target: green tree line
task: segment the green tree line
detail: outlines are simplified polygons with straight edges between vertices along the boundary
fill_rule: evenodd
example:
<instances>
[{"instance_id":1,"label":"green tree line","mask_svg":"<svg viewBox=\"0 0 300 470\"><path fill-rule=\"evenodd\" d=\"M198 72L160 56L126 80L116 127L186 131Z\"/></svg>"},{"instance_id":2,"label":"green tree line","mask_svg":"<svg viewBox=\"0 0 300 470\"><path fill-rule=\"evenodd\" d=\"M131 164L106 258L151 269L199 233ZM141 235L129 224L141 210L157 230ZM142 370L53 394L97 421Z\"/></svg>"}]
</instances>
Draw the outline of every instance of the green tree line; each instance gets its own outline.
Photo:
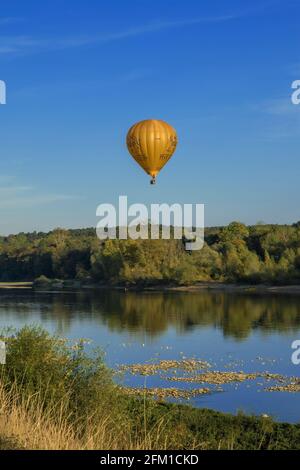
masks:
<instances>
[{"instance_id":1,"label":"green tree line","mask_svg":"<svg viewBox=\"0 0 300 470\"><path fill-rule=\"evenodd\" d=\"M205 243L202 250L189 252L185 250L184 240L117 240L99 241L93 228L69 230L58 228L48 233L34 232L0 237L0 281L34 280L38 278L61 279L74 279L112 284L134 285L171 284L185 285L205 281L292 284L300 281L300 222L290 225L270 225L258 224L254 226L247 226L239 222L232 222L228 226L207 228L205 232Z\"/></svg>"}]
</instances>

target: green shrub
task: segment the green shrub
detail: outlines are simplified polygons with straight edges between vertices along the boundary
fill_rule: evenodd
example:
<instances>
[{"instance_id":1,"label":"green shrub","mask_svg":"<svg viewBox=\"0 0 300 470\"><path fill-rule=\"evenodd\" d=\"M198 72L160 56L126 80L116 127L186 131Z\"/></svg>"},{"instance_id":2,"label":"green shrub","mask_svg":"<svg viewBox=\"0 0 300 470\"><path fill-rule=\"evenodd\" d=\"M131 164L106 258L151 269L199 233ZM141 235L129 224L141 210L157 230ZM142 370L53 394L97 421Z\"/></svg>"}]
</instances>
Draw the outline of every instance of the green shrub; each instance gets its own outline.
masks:
<instances>
[{"instance_id":1,"label":"green shrub","mask_svg":"<svg viewBox=\"0 0 300 470\"><path fill-rule=\"evenodd\" d=\"M51 280L44 275L41 275L34 280L34 284L38 285L42 285L51 283Z\"/></svg>"},{"instance_id":2,"label":"green shrub","mask_svg":"<svg viewBox=\"0 0 300 470\"><path fill-rule=\"evenodd\" d=\"M116 388L112 380L111 371L104 365L102 352L96 351L91 357L85 353L83 340L71 345L66 340L51 335L39 327L26 326L18 331L8 331L0 337L7 343L7 352L6 365L1 365L1 379L8 387L15 386L21 389L23 394L30 396L39 393L46 406L58 405L62 402L68 402L68 408L71 415L77 418L95 414L102 411L108 399L113 400Z\"/></svg>"}]
</instances>

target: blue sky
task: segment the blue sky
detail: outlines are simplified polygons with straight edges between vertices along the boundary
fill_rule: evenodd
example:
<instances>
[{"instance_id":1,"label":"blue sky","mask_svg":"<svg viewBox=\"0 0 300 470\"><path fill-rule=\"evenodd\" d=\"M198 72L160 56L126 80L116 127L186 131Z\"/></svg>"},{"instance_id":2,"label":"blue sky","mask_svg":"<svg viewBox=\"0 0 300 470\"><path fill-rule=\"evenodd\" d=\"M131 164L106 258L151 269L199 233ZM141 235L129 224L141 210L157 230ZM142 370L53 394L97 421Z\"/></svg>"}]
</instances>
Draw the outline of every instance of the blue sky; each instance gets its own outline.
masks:
<instances>
[{"instance_id":1,"label":"blue sky","mask_svg":"<svg viewBox=\"0 0 300 470\"><path fill-rule=\"evenodd\" d=\"M291 104L291 83L300 77L300 0L294 0L209 0L109 0L54 0L47 2L10 0L1 2L0 25L0 78L7 84L7 104L0 106L1 164L0 179L0 234L56 228L96 226L96 205L103 202L117 203L118 195L128 195L129 203L173 202L205 203L206 225L222 225L236 219L253 224L260 220L271 223L290 223L299 220L300 130L300 107ZM179 146L173 158L161 172L156 186L149 186L149 179L126 152L125 139L128 128L136 121L149 118L164 119L178 130Z\"/></svg>"}]
</instances>

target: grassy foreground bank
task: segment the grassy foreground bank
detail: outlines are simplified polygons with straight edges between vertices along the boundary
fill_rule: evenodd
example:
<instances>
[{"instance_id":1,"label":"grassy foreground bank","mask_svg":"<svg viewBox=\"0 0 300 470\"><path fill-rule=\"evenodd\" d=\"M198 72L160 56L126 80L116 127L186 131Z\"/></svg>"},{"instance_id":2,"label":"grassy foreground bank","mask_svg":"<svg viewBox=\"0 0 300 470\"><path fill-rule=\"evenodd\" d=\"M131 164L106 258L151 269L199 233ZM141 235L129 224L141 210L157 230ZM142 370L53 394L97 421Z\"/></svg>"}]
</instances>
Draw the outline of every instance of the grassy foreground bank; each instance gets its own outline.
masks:
<instances>
[{"instance_id":1,"label":"grassy foreground bank","mask_svg":"<svg viewBox=\"0 0 300 470\"><path fill-rule=\"evenodd\" d=\"M159 403L151 400L128 397L114 384L111 371L105 366L101 352L96 351L92 357L86 355L83 342L71 345L65 340L51 336L41 328L25 327L18 331L8 331L1 336L7 343L7 364L1 365L0 384L0 449L195 449L300 449L300 425L277 423L269 418L230 415L203 409L197 409L187 406Z\"/></svg>"}]
</instances>

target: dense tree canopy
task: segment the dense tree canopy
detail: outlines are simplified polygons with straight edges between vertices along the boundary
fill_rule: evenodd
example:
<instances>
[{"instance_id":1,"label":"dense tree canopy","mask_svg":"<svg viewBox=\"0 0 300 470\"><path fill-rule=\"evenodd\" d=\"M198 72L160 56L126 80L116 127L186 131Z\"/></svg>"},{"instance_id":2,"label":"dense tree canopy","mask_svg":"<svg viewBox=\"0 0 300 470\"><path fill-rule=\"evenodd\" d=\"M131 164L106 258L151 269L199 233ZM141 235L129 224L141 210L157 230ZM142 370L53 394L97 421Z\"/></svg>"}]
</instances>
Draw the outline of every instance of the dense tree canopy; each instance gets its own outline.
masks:
<instances>
[{"instance_id":1,"label":"dense tree canopy","mask_svg":"<svg viewBox=\"0 0 300 470\"><path fill-rule=\"evenodd\" d=\"M0 277L1 281L32 280L41 277L52 279L75 279L86 281L120 284L154 284L161 283L190 284L201 281L289 283L298 283L300 279L300 224L296 223L291 226L269 225L258 224L254 226L246 226L239 222L233 222L226 227L206 228L205 244L202 250L187 253L182 240L112 240L100 241L96 236L95 230L91 228L74 230L56 229L48 233L21 233L0 238Z\"/></svg>"}]
</instances>

